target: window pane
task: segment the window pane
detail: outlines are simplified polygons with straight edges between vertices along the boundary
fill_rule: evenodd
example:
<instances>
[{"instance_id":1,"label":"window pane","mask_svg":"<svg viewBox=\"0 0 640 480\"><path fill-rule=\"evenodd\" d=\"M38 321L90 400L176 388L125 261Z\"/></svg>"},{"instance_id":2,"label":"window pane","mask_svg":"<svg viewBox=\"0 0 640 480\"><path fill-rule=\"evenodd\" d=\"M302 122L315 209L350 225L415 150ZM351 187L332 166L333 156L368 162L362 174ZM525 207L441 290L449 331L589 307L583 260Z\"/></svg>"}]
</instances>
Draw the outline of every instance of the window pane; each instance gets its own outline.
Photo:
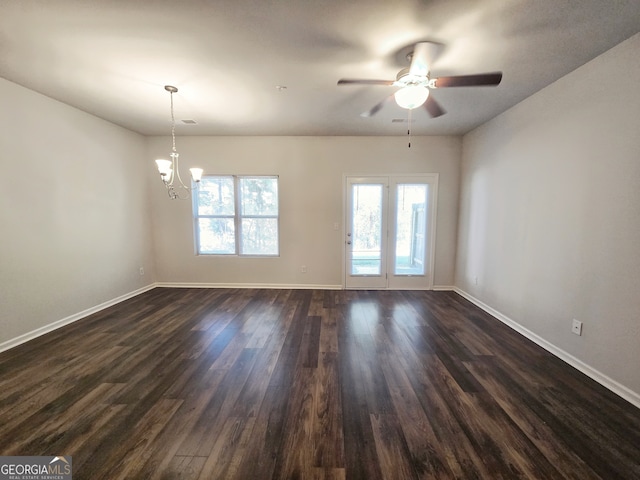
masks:
<instances>
[{"instance_id":1,"label":"window pane","mask_svg":"<svg viewBox=\"0 0 640 480\"><path fill-rule=\"evenodd\" d=\"M241 224L241 254L252 255L278 255L278 220L275 218L243 218Z\"/></svg>"},{"instance_id":2,"label":"window pane","mask_svg":"<svg viewBox=\"0 0 640 480\"><path fill-rule=\"evenodd\" d=\"M278 176L238 177L234 175L225 176L204 176L198 188L198 192L194 199L193 203L196 231L196 240L199 254L279 255L278 220ZM240 206L237 210L236 204Z\"/></svg>"},{"instance_id":3,"label":"window pane","mask_svg":"<svg viewBox=\"0 0 640 480\"><path fill-rule=\"evenodd\" d=\"M425 270L426 224L427 184L399 184L397 188L396 235L396 246L394 274L399 275L423 275Z\"/></svg>"},{"instance_id":4,"label":"window pane","mask_svg":"<svg viewBox=\"0 0 640 480\"><path fill-rule=\"evenodd\" d=\"M278 185L277 178L269 177L255 177L253 178L240 178L240 183L241 197L240 201L241 205L241 215L246 216L260 216L264 215L273 216L278 216Z\"/></svg>"},{"instance_id":5,"label":"window pane","mask_svg":"<svg viewBox=\"0 0 640 480\"><path fill-rule=\"evenodd\" d=\"M198 215L234 215L235 206L234 199L234 184L233 177L217 177L207 176L202 178L198 188Z\"/></svg>"},{"instance_id":6,"label":"window pane","mask_svg":"<svg viewBox=\"0 0 640 480\"><path fill-rule=\"evenodd\" d=\"M233 218L198 218L199 248L199 254L235 254L235 240L234 223Z\"/></svg>"},{"instance_id":7,"label":"window pane","mask_svg":"<svg viewBox=\"0 0 640 480\"><path fill-rule=\"evenodd\" d=\"M351 275L381 275L382 234L382 207L383 185L374 184L374 185L359 184L352 186L353 209L352 214L353 223L352 227L353 237L351 264Z\"/></svg>"}]
</instances>

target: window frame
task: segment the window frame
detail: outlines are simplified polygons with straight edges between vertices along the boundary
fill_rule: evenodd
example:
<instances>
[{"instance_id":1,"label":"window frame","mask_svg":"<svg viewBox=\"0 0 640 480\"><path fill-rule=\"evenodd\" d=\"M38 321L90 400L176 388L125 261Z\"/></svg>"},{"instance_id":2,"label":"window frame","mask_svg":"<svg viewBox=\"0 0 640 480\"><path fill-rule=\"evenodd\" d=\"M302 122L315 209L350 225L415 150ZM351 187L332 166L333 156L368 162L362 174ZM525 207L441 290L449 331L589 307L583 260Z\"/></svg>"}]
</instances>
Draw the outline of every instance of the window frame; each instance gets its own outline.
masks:
<instances>
[{"instance_id":1,"label":"window frame","mask_svg":"<svg viewBox=\"0 0 640 480\"><path fill-rule=\"evenodd\" d=\"M233 178L233 200L234 210L233 215L226 214L206 215L199 214L199 194L200 183L195 185L192 205L194 240L195 252L196 256L253 257L273 258L280 256L280 220L279 179L279 175L245 175L223 174L210 174L202 176L202 180L209 178ZM275 215L242 215L242 202L241 179L276 179L276 199L277 211ZM242 246L243 232L242 225L243 219L276 219L276 253L271 254L259 253L242 253ZM225 219L233 219L234 233L234 253L207 253L201 251L200 226L200 218Z\"/></svg>"}]
</instances>

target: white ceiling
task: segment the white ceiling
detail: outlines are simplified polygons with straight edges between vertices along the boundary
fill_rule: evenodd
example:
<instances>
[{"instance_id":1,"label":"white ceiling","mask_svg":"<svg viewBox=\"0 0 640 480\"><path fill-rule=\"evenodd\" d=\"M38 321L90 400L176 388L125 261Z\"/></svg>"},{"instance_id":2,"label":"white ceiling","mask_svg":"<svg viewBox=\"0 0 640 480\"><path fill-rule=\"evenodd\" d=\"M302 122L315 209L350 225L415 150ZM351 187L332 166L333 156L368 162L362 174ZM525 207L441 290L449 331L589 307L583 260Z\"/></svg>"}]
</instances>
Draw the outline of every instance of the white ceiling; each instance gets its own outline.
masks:
<instances>
[{"instance_id":1,"label":"white ceiling","mask_svg":"<svg viewBox=\"0 0 640 480\"><path fill-rule=\"evenodd\" d=\"M336 86L339 78L393 79L406 62L399 52L418 41L431 40L446 46L432 70L433 76L503 71L503 81L499 87L452 88L435 90L432 94L448 114L433 119L422 109L413 111L412 134L464 134L627 38L640 31L640 0L172 0L0 0L0 76L137 132L148 135L169 134L169 95L162 86L170 83L180 89L174 96L178 135L406 135L406 123L396 123L393 119L407 120L407 112L391 102L372 119L359 116L394 91L392 86ZM181 119L194 119L198 125L182 125ZM275 85L286 85L287 89L279 92Z\"/></svg>"}]
</instances>

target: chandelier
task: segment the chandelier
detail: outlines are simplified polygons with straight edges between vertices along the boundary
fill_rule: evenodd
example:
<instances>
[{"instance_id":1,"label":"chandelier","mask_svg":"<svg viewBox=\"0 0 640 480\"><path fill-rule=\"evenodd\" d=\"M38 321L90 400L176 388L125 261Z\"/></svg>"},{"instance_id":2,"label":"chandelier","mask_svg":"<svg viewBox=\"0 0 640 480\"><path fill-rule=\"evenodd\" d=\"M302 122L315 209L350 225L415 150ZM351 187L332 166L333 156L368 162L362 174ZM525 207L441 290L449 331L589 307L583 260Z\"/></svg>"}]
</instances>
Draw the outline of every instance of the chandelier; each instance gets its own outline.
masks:
<instances>
[{"instance_id":1,"label":"chandelier","mask_svg":"<svg viewBox=\"0 0 640 480\"><path fill-rule=\"evenodd\" d=\"M171 124L172 150L170 154L171 160L163 159L159 159L155 160L159 173L164 184L171 199L188 199L192 189L184 184L180 176L179 167L179 155L176 150L175 141L175 123L173 101L173 94L179 90L175 87L167 84L164 89L170 93L171 103ZM201 168L190 168L191 177L195 183L200 182L203 171Z\"/></svg>"}]
</instances>

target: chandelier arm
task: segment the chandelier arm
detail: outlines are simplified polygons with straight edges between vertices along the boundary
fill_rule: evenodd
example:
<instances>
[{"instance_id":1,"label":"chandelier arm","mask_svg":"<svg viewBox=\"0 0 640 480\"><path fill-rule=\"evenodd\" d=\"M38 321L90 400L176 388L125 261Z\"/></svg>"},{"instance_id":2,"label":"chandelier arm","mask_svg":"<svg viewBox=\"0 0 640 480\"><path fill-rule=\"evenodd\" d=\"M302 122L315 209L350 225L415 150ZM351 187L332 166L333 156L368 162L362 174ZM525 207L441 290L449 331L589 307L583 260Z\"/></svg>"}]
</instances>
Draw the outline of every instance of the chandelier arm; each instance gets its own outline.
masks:
<instances>
[{"instance_id":1,"label":"chandelier arm","mask_svg":"<svg viewBox=\"0 0 640 480\"><path fill-rule=\"evenodd\" d=\"M174 180L176 177L180 185L176 185L177 187L182 188L189 190L191 189L185 185L181 178L179 168L179 155L176 151L171 154L173 160L174 168Z\"/></svg>"},{"instance_id":2,"label":"chandelier arm","mask_svg":"<svg viewBox=\"0 0 640 480\"><path fill-rule=\"evenodd\" d=\"M179 199L184 200L190 198L190 190L188 187L179 185L173 186L173 185L169 187L169 195L171 199Z\"/></svg>"}]
</instances>

